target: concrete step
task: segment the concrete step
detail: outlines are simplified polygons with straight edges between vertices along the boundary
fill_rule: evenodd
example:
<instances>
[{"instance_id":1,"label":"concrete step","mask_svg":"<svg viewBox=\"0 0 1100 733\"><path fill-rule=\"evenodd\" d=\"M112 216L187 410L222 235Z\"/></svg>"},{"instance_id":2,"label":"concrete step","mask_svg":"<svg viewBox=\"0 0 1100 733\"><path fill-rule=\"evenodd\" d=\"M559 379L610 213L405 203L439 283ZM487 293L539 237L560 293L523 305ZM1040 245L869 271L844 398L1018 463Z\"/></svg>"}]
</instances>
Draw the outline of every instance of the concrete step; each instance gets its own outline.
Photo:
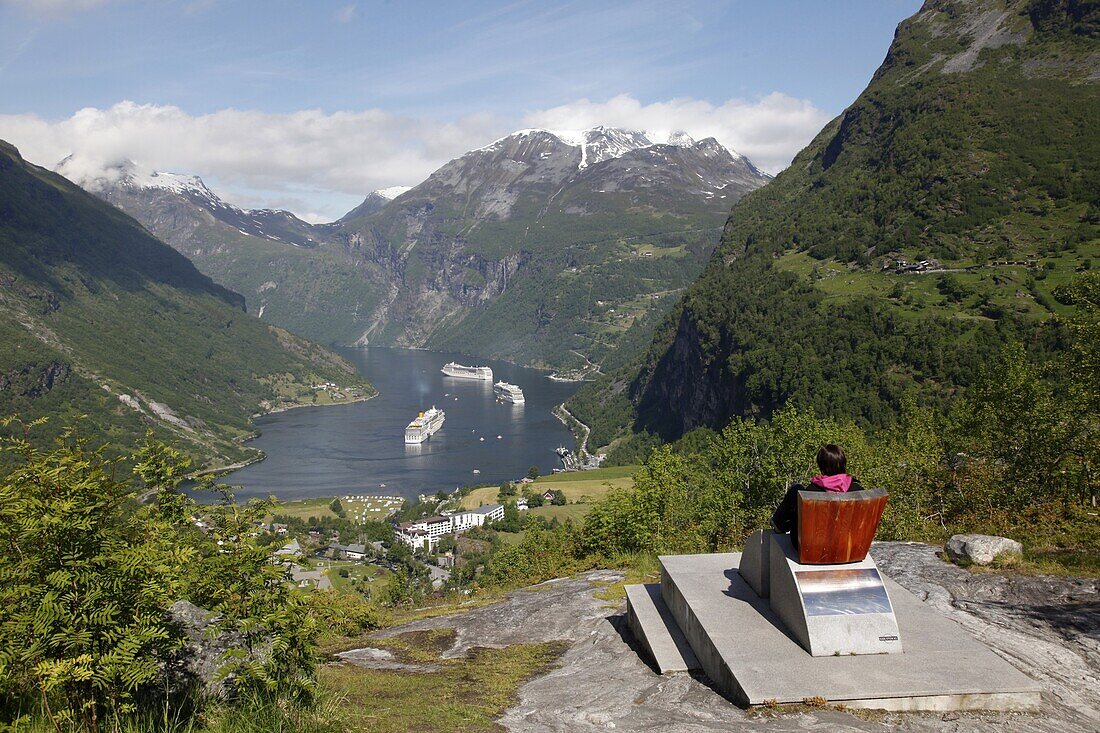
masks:
<instances>
[{"instance_id":1,"label":"concrete step","mask_svg":"<svg viewBox=\"0 0 1100 733\"><path fill-rule=\"evenodd\" d=\"M954 710L1037 710L1040 704L1041 686L979 642L959 626L883 575L903 642L903 653L812 657L787 630L766 599L761 599L737 572L741 553L724 554L660 556L662 571L661 596L698 657L702 667L714 684L741 705L800 702L813 697L854 707L893 710L949 711Z\"/></svg>"},{"instance_id":2,"label":"concrete step","mask_svg":"<svg viewBox=\"0 0 1100 733\"><path fill-rule=\"evenodd\" d=\"M661 674L690 671L701 668L699 662L662 598L659 584L626 586L628 624L636 640L646 648Z\"/></svg>"}]
</instances>

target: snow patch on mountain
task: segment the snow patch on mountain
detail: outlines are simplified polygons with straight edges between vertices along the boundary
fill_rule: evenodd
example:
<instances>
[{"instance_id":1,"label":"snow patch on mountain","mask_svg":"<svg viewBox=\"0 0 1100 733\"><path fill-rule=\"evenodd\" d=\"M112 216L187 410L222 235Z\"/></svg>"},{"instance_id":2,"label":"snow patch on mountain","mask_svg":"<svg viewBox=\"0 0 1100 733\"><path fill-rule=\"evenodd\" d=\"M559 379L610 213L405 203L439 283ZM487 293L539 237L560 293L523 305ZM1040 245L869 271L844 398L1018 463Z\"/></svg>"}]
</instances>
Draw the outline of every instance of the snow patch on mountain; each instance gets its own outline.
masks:
<instances>
[{"instance_id":1,"label":"snow patch on mountain","mask_svg":"<svg viewBox=\"0 0 1100 733\"><path fill-rule=\"evenodd\" d=\"M666 144L683 147L690 147L695 144L695 140L683 130L674 130L669 133L666 140Z\"/></svg>"},{"instance_id":2,"label":"snow patch on mountain","mask_svg":"<svg viewBox=\"0 0 1100 733\"><path fill-rule=\"evenodd\" d=\"M55 171L88 191L112 200L112 191L127 190L132 192L151 191L165 191L182 197L211 214L216 219L231 226L242 234L259 237L298 247L315 245L310 225L289 212L278 209L242 209L226 202L208 188L199 176L153 170L127 159L122 161L105 163L70 155L55 166Z\"/></svg>"},{"instance_id":3,"label":"snow patch on mountain","mask_svg":"<svg viewBox=\"0 0 1100 733\"><path fill-rule=\"evenodd\" d=\"M116 186L126 186L138 189L161 189L198 198L212 206L223 208L230 207L210 190L198 176L152 170L127 159L121 161L106 163L88 160L71 154L55 166L55 171L86 190L93 192L104 192Z\"/></svg>"},{"instance_id":4,"label":"snow patch on mountain","mask_svg":"<svg viewBox=\"0 0 1100 733\"><path fill-rule=\"evenodd\" d=\"M538 128L525 128L498 139L483 147L470 151L467 155L498 150L520 138L549 134L569 147L580 148L581 158L578 169L582 170L591 165L608 160L618 158L631 151L662 145L681 147L693 147L699 144L684 130L632 130L602 126L597 126L583 130L569 130ZM737 160L746 160L742 155L723 146L711 137L701 142L721 147Z\"/></svg>"},{"instance_id":5,"label":"snow patch on mountain","mask_svg":"<svg viewBox=\"0 0 1100 733\"><path fill-rule=\"evenodd\" d=\"M376 190L373 193L387 200L392 200L412 189L412 186L392 186L385 188Z\"/></svg>"}]
</instances>

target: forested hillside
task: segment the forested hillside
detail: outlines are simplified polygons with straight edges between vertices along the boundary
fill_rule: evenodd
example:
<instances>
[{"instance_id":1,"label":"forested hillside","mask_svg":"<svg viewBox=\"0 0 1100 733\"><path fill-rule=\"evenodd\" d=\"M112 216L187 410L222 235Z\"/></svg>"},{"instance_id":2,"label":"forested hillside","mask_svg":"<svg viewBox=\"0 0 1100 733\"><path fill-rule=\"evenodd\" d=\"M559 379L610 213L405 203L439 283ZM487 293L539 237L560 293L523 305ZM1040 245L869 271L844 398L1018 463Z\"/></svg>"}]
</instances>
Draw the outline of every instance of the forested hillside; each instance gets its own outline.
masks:
<instances>
[{"instance_id":1,"label":"forested hillside","mask_svg":"<svg viewBox=\"0 0 1100 733\"><path fill-rule=\"evenodd\" d=\"M1087 2L931 2L900 26L884 63L854 105L829 124L775 181L735 205L714 258L659 331L645 361L584 390L574 400L575 413L593 427L596 444L606 444L630 430L673 439L698 426L720 428L735 416L767 416L789 400L825 415L855 419L862 425L891 424L905 395L939 406L967 386L1004 343L1021 340L1036 359L1060 347L1061 336L1048 317L1071 310L1054 292L1100 256L1100 54L1100 8Z\"/></svg>"},{"instance_id":2,"label":"forested hillside","mask_svg":"<svg viewBox=\"0 0 1100 733\"><path fill-rule=\"evenodd\" d=\"M340 394L345 400L368 395L372 391L350 364L336 355L244 313L244 298L215 284L179 254L150 235L137 222L58 176L23 161L14 147L0 141L0 337L0 416L17 415L26 421L50 415L46 430L83 414L89 416L83 428L117 440L131 441L151 428L177 442L205 461L238 460L250 453L238 441L250 433L249 416L279 406L330 400L330 393L311 388L318 381L332 381L349 388Z\"/></svg>"}]
</instances>

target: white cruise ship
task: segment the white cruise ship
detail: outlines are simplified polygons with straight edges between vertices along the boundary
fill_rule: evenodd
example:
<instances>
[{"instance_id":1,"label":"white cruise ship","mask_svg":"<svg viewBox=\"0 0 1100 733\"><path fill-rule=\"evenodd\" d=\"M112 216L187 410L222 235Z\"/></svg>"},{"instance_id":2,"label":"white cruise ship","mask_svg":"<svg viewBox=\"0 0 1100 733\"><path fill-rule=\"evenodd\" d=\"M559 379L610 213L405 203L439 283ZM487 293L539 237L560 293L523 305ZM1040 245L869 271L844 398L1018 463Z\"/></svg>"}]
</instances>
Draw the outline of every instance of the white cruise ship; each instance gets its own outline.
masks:
<instances>
[{"instance_id":1,"label":"white cruise ship","mask_svg":"<svg viewBox=\"0 0 1100 733\"><path fill-rule=\"evenodd\" d=\"M418 444L423 442L442 427L445 419L445 412L433 406L429 411L419 413L418 417L409 423L405 431L405 444Z\"/></svg>"},{"instance_id":2,"label":"white cruise ship","mask_svg":"<svg viewBox=\"0 0 1100 733\"><path fill-rule=\"evenodd\" d=\"M459 378L471 379L489 381L493 381L493 373L490 367L484 366L466 366L458 364L454 362L449 362L441 370L442 373L448 376Z\"/></svg>"},{"instance_id":3,"label":"white cruise ship","mask_svg":"<svg viewBox=\"0 0 1100 733\"><path fill-rule=\"evenodd\" d=\"M510 402L514 404L524 404L525 398L522 390L519 386L502 381L494 384L494 392L496 397L506 402Z\"/></svg>"}]
</instances>

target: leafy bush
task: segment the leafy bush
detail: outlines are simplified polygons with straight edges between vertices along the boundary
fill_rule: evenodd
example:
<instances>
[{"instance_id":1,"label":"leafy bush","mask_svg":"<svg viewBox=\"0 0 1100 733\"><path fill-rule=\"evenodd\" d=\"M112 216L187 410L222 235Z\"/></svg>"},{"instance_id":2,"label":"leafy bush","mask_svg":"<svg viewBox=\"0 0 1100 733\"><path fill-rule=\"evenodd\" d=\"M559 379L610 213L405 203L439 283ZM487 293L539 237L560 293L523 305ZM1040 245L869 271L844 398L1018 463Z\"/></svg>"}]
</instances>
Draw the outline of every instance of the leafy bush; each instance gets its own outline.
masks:
<instances>
[{"instance_id":1,"label":"leafy bush","mask_svg":"<svg viewBox=\"0 0 1100 733\"><path fill-rule=\"evenodd\" d=\"M272 509L269 501L237 506L226 488L205 485L221 494L221 503L201 506L176 490L191 465L178 451L149 439L129 457L109 457L107 445L94 446L73 428L65 428L51 449L40 447L32 436L37 422L24 427L22 437L6 437L0 447L8 455L10 468L0 478L0 638L0 722L13 722L34 705L54 728L94 731L148 714L150 705L173 711L197 702L192 692L167 661L187 640L166 613L172 603L183 598L216 614L210 633L232 633L242 642L225 656L220 674L233 676L232 690L238 699L300 706L310 704L315 686L316 609L288 583L286 568L273 562L270 549L251 539L255 525ZM342 611L359 626L376 623L364 609Z\"/></svg>"},{"instance_id":2,"label":"leafy bush","mask_svg":"<svg viewBox=\"0 0 1100 733\"><path fill-rule=\"evenodd\" d=\"M154 685L161 676L160 661L182 644L181 634L166 621L165 611L183 589L181 569L196 558L195 548L174 543L171 513L135 506L138 484L114 478L119 460L106 457L105 446L93 447L72 428L63 431L54 449L43 450L26 437L5 439L2 449L16 457L16 466L0 480L0 638L0 683L5 717L13 714L23 700L37 696L54 725L97 731L106 721L134 712L137 693Z\"/></svg>"},{"instance_id":3,"label":"leafy bush","mask_svg":"<svg viewBox=\"0 0 1100 733\"><path fill-rule=\"evenodd\" d=\"M579 532L571 526L562 526L554 530L532 522L518 545L504 548L492 555L481 578L481 582L487 585L508 586L532 584L574 573L591 566L591 562L585 560L579 545Z\"/></svg>"}]
</instances>

